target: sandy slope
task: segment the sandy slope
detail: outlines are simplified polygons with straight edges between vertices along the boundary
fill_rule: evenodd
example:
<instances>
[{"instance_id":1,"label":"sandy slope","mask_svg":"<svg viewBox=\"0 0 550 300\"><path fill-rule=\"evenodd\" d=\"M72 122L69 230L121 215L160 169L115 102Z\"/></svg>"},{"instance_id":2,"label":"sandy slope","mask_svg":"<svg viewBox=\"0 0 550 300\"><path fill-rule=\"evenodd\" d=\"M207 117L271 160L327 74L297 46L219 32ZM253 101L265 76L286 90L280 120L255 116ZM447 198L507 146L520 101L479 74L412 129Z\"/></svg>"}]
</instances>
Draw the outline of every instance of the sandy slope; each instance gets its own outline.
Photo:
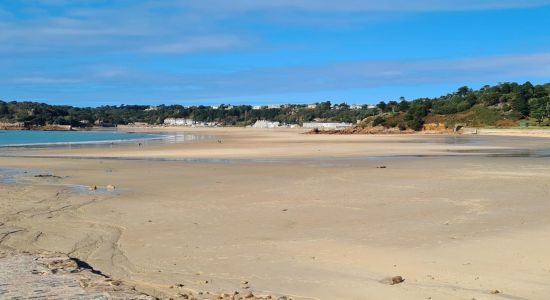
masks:
<instances>
[{"instance_id":1,"label":"sandy slope","mask_svg":"<svg viewBox=\"0 0 550 300\"><path fill-rule=\"evenodd\" d=\"M219 129L213 132L218 139L202 143L114 147L110 149L60 149L38 153L61 156L269 159L286 159L280 163L251 161L220 163L212 160L205 163L47 158L0 158L0 166L51 170L62 179L31 178L33 185L0 185L0 233L14 232L2 238L1 246L27 250L40 249L69 253L89 262L95 268L158 296L169 297L192 290L198 298L212 298L237 289L243 296L250 290L256 295L287 295L297 299L531 299L546 299L550 292L550 227L548 193L550 189L550 164L548 158L526 157L484 157L463 155L452 151L461 150L518 148L518 144L531 149L545 149L548 140L517 139L492 139L485 143L451 144L440 143L446 137L304 136L293 131L237 130ZM79 195L61 184L104 185L113 184L120 188L118 193ZM356 159L350 157L389 154L424 155L445 154L445 157ZM384 277L402 275L406 282L396 285L385 284Z\"/></svg>"}]
</instances>

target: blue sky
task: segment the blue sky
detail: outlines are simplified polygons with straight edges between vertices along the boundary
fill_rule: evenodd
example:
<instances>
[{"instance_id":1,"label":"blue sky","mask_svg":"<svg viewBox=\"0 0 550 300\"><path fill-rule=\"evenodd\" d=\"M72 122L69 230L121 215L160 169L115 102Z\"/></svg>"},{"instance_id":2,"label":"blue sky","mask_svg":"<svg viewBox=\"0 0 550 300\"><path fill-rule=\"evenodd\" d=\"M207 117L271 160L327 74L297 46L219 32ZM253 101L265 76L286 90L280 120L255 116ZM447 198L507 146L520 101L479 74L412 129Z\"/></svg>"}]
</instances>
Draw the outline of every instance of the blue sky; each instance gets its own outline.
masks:
<instances>
[{"instance_id":1,"label":"blue sky","mask_svg":"<svg viewBox=\"0 0 550 300\"><path fill-rule=\"evenodd\" d=\"M325 100L352 103L373 103L400 98L432 97L451 92L463 85L474 87L508 81L550 82L550 0L415 0L340 0L336 1L306 0L0 0L0 99L45 101L49 103L88 106L123 104L260 104L307 103Z\"/></svg>"}]
</instances>

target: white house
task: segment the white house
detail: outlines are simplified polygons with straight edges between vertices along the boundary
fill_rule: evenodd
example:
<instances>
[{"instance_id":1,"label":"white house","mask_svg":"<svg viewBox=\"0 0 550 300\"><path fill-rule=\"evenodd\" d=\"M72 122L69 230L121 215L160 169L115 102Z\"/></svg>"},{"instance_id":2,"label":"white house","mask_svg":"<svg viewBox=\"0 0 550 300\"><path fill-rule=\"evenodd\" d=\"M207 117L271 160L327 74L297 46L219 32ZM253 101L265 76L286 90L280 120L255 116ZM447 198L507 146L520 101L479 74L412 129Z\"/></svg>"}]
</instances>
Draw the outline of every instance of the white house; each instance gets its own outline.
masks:
<instances>
[{"instance_id":1,"label":"white house","mask_svg":"<svg viewBox=\"0 0 550 300\"><path fill-rule=\"evenodd\" d=\"M345 122L339 123L331 123L311 122L305 122L307 123L303 123L303 128L316 129L314 128L321 129L342 129L349 128L353 126L353 124L349 123L343 123Z\"/></svg>"},{"instance_id":2,"label":"white house","mask_svg":"<svg viewBox=\"0 0 550 300\"><path fill-rule=\"evenodd\" d=\"M251 126L254 128L275 128L279 127L280 123L278 122L273 122L265 120L257 120L254 125Z\"/></svg>"},{"instance_id":3,"label":"white house","mask_svg":"<svg viewBox=\"0 0 550 300\"><path fill-rule=\"evenodd\" d=\"M173 126L192 126L194 123L192 119L180 118L166 118L164 121L164 125Z\"/></svg>"}]
</instances>

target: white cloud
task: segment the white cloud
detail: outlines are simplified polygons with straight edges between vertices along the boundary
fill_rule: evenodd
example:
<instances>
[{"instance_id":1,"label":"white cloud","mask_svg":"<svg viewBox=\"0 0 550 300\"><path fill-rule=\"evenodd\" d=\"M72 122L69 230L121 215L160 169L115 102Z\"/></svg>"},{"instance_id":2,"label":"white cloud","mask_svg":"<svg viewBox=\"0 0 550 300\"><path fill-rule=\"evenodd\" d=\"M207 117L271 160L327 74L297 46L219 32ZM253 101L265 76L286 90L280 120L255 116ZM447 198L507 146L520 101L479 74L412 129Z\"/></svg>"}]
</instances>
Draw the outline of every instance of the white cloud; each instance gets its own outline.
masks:
<instances>
[{"instance_id":1,"label":"white cloud","mask_svg":"<svg viewBox=\"0 0 550 300\"><path fill-rule=\"evenodd\" d=\"M281 10L296 9L305 11L346 12L371 11L415 12L426 11L457 11L480 10L502 9L532 7L549 5L550 1L546 0L526 0L522 1L514 0L416 0L387 0L383 1L379 0L287 0L269 1L247 0L234 0L230 1L222 0L201 0L203 1L189 2L182 5L192 7L204 10L227 11L231 12L242 11L265 10Z\"/></svg>"},{"instance_id":2,"label":"white cloud","mask_svg":"<svg viewBox=\"0 0 550 300\"><path fill-rule=\"evenodd\" d=\"M453 84L460 85L467 82L515 81L519 78L546 79L550 78L550 53L537 53L539 54L479 57L465 59L413 60L386 60L352 61L337 63L271 68L262 68L230 73L219 73L199 74L152 72L145 70L121 68L106 65L94 67L83 68L71 76L65 73L54 77L41 76L23 77L16 80L18 84L32 86L38 84L54 87L76 82L83 84L80 90L87 90L88 84L94 92L101 93L103 87L116 95L127 93L126 97L133 95L149 94L162 95L164 100L167 92L172 97L195 99L204 98L254 96L291 93L312 92L327 90L341 90L361 88L375 88L391 86L404 86L428 84ZM8 86L13 83L8 75L0 76L0 86Z\"/></svg>"},{"instance_id":3,"label":"white cloud","mask_svg":"<svg viewBox=\"0 0 550 300\"><path fill-rule=\"evenodd\" d=\"M143 49L147 52L155 53L178 54L182 54L208 51L230 49L243 44L240 38L233 36L215 36L192 37L184 40L184 41L173 43L167 43L147 46Z\"/></svg>"},{"instance_id":4,"label":"white cloud","mask_svg":"<svg viewBox=\"0 0 550 300\"><path fill-rule=\"evenodd\" d=\"M15 84L32 85L38 84L41 85L55 85L64 84L77 83L80 81L76 79L64 78L41 77L18 77L20 78L15 78L10 81Z\"/></svg>"}]
</instances>

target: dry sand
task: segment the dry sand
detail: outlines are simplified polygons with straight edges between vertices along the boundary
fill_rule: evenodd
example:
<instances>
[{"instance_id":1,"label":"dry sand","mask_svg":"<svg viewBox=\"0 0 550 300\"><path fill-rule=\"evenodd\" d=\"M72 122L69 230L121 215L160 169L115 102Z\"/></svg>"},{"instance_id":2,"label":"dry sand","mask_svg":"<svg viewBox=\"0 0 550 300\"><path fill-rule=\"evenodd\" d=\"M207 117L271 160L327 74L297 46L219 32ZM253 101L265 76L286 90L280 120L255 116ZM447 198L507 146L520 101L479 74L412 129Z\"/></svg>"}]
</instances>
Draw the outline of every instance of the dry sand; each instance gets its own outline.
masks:
<instances>
[{"instance_id":1,"label":"dry sand","mask_svg":"<svg viewBox=\"0 0 550 300\"><path fill-rule=\"evenodd\" d=\"M550 164L546 155L550 140L541 138L499 137L411 136L335 136L303 135L294 130L203 129L195 133L214 135L213 139L201 142L167 144L155 142L121 146L48 149L28 152L14 151L26 157L0 157L0 166L4 168L37 169L51 171L60 178L36 178L30 173L19 175L19 184L0 184L0 246L10 251L48 251L64 253L85 261L98 270L154 296L166 298L191 294L198 299L215 299L223 293L239 292L236 299L251 293L257 296L286 296L297 299L547 299L550 294L550 201ZM103 187L114 184L118 189L110 192L79 192L71 184ZM391 276L402 276L406 281L393 285L387 284Z\"/></svg>"}]
</instances>

